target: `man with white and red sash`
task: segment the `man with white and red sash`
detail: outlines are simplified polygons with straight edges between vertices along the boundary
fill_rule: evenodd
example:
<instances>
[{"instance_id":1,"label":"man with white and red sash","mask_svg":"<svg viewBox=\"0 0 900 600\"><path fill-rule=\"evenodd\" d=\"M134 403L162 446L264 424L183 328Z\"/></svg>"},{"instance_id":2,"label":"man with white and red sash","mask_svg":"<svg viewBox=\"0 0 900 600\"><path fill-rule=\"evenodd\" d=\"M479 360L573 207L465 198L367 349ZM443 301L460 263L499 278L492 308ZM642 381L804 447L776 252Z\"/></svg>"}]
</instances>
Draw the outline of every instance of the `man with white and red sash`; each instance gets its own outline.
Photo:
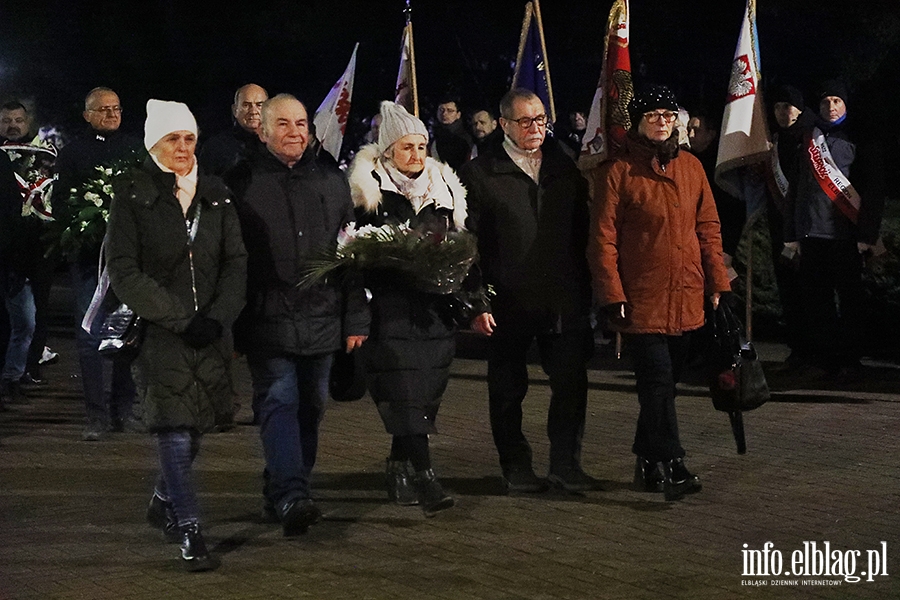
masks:
<instances>
[{"instance_id":1,"label":"man with white and red sash","mask_svg":"<svg viewBox=\"0 0 900 600\"><path fill-rule=\"evenodd\" d=\"M772 242L772 259L785 328L785 341L791 350L782 367L783 371L802 370L808 366L810 349L803 346L802 321L801 313L804 307L797 269L797 262L791 260L792 251L783 249L785 200L791 191L796 189L799 177L809 170L806 152L807 137L816 120L816 112L806 107L803 95L799 89L791 85L780 85L765 97L771 105L774 120L770 120L774 148L770 157L766 217Z\"/></svg>"},{"instance_id":2,"label":"man with white and red sash","mask_svg":"<svg viewBox=\"0 0 900 600\"><path fill-rule=\"evenodd\" d=\"M865 255L873 250L878 236L884 201L883 195L871 186L868 191L854 185L861 173L858 147L848 129L847 87L839 81L830 81L822 85L818 94L819 116L800 149L801 157L796 191L789 191L785 211L785 247L800 254L800 281L804 296L802 337L814 360L829 376L845 382L862 379L860 360L865 329L865 308L861 276Z\"/></svg>"}]
</instances>

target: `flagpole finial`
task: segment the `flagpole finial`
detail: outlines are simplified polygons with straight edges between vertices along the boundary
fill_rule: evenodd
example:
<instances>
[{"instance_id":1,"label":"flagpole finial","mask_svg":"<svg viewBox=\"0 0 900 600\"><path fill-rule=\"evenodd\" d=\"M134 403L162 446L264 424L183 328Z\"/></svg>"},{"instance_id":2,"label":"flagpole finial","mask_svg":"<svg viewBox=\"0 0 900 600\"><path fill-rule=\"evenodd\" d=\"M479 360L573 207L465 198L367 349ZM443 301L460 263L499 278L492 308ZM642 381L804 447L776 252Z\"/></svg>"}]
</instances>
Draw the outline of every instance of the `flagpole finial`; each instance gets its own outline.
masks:
<instances>
[{"instance_id":1,"label":"flagpole finial","mask_svg":"<svg viewBox=\"0 0 900 600\"><path fill-rule=\"evenodd\" d=\"M406 17L408 23L411 19L411 12L412 14L411 4L410 0L406 0L405 3L405 8L403 11Z\"/></svg>"}]
</instances>

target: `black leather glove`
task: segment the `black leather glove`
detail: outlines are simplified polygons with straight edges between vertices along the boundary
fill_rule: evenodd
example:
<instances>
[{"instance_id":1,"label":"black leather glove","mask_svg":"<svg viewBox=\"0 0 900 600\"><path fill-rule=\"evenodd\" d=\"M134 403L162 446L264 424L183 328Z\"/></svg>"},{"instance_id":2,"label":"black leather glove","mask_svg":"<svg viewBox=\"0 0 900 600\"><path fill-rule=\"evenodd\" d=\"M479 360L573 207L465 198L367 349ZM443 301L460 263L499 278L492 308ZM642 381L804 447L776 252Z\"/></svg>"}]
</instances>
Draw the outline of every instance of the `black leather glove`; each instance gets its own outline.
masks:
<instances>
[{"instance_id":1,"label":"black leather glove","mask_svg":"<svg viewBox=\"0 0 900 600\"><path fill-rule=\"evenodd\" d=\"M733 312L737 312L742 309L741 303L741 299L738 295L731 291L724 291L720 293L720 303L726 304Z\"/></svg>"},{"instance_id":2,"label":"black leather glove","mask_svg":"<svg viewBox=\"0 0 900 600\"><path fill-rule=\"evenodd\" d=\"M630 310L626 303L622 302L605 305L602 309L603 313L611 327L616 328L623 328L631 325Z\"/></svg>"},{"instance_id":3,"label":"black leather glove","mask_svg":"<svg viewBox=\"0 0 900 600\"><path fill-rule=\"evenodd\" d=\"M191 321L181 336L187 345L193 348L198 349L204 348L222 336L223 329L221 323L211 318L197 314Z\"/></svg>"}]
</instances>

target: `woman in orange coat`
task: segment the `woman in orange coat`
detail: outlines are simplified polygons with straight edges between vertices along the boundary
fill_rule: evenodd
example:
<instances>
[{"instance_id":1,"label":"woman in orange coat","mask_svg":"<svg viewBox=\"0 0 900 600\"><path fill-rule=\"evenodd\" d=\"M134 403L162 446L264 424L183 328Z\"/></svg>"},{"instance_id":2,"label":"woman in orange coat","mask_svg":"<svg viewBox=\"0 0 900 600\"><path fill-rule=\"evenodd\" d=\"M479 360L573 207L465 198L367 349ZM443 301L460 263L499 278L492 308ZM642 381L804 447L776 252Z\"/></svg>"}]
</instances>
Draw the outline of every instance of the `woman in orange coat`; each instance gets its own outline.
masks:
<instances>
[{"instance_id":1,"label":"woman in orange coat","mask_svg":"<svg viewBox=\"0 0 900 600\"><path fill-rule=\"evenodd\" d=\"M614 327L626 335L626 342L633 356L640 411L633 448L637 458L634 482L647 491L664 491L667 501L701 490L700 482L684 465L675 409L675 386L680 375L689 342L689 333L704 326L704 297L718 304L720 293L731 291L723 260L719 221L710 187L700 162L690 153L679 152L677 133L673 133L678 107L673 93L663 86L651 86L634 97L628 107L632 125L620 155L596 170L588 256L593 278L595 296Z\"/></svg>"}]
</instances>

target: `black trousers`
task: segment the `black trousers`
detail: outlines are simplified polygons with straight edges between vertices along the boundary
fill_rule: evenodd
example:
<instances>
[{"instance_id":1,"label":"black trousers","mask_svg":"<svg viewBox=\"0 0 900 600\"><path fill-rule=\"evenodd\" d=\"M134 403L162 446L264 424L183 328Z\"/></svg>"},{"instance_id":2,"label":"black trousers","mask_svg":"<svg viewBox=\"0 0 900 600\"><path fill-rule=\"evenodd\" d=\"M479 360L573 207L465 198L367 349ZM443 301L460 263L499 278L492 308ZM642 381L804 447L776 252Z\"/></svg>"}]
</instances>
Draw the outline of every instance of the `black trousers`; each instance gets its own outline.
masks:
<instances>
[{"instance_id":1,"label":"black trousers","mask_svg":"<svg viewBox=\"0 0 900 600\"><path fill-rule=\"evenodd\" d=\"M863 257L859 254L855 240L832 240L816 238L805 238L801 241L800 270L800 279L804 292L805 306L802 333L805 347L811 348L825 369L832 370L857 363L862 355L862 343L866 329L864 294L862 283Z\"/></svg>"},{"instance_id":2,"label":"black trousers","mask_svg":"<svg viewBox=\"0 0 900 600\"><path fill-rule=\"evenodd\" d=\"M547 434L550 441L550 470L555 471L579 466L587 403L587 362L593 350L593 337L589 327L555 333L548 332L546 315L539 312L517 311L513 314L494 313L498 324L490 340L490 353L488 363L488 376L490 423L501 466L504 472L514 468L532 468L532 450L522 431L522 404L528 389L527 354L533 340L537 341L542 366L549 379L551 395L547 424Z\"/></svg>"},{"instance_id":3,"label":"black trousers","mask_svg":"<svg viewBox=\"0 0 900 600\"><path fill-rule=\"evenodd\" d=\"M690 344L690 333L672 337L664 334L629 334L625 339L633 359L640 410L633 447L633 453L652 462L668 461L686 455L680 442L675 404L676 384L680 377Z\"/></svg>"},{"instance_id":4,"label":"black trousers","mask_svg":"<svg viewBox=\"0 0 900 600\"><path fill-rule=\"evenodd\" d=\"M811 352L810 348L804 346L804 341L802 337L802 313L803 307L799 272L782 255L784 247L783 223L784 218L770 197L767 203L767 217L772 245L772 258L779 298L782 308L782 316L785 326L785 335L787 344L791 350L801 356L809 356Z\"/></svg>"}]
</instances>

